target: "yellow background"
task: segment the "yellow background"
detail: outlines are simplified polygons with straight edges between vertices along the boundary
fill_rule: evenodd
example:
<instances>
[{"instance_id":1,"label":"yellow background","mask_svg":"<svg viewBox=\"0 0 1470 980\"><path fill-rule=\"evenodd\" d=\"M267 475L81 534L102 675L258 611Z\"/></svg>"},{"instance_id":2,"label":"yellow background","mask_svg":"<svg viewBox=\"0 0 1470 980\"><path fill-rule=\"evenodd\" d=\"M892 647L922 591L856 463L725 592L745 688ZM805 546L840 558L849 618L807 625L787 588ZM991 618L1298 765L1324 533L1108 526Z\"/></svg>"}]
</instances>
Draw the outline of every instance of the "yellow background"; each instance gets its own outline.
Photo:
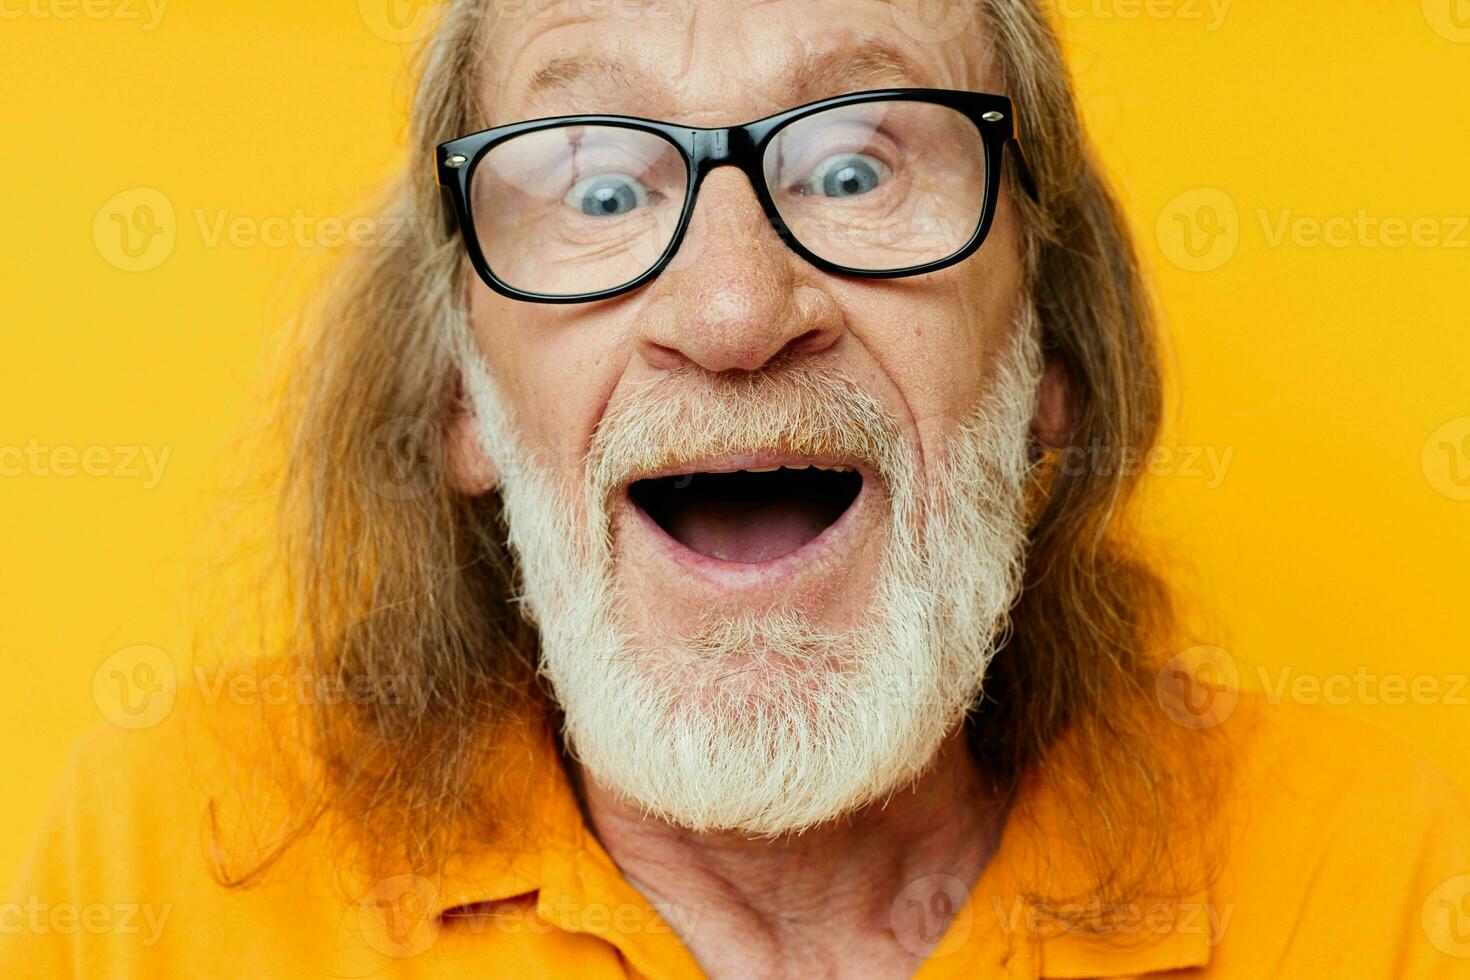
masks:
<instances>
[{"instance_id":1,"label":"yellow background","mask_svg":"<svg viewBox=\"0 0 1470 980\"><path fill-rule=\"evenodd\" d=\"M1328 686L1316 699L1394 731L1470 788L1470 656L1470 432L1469 215L1470 4L1457 0L1355 3L1246 0L1212 8L1203 0L1057 0L1090 128L1117 180L1174 341L1176 410L1168 444L1182 447L1153 482L1155 525L1225 629L1210 636L1248 687L1288 684L1285 696L1311 700L1313 682ZM0 477L0 637L8 678L0 688L0 736L7 745L0 878L10 880L74 738L108 711L97 669L117 652L144 645L181 659L217 482L232 471L228 443L250 420L267 342L293 301L293 270L332 233L320 220L349 221L399 157L404 133L406 38L369 3L175 0L155 15L137 0L3 0L0 23L5 203L0 251L5 353L0 360L0 447L45 447L45 462ZM135 259L119 252L115 213L132 219L162 196L173 231ZM1394 246L1358 227L1358 217L1419 223L1419 239ZM143 465L117 446L170 454L155 486ZM68 476L61 447L94 448L92 470ZM279 238L276 244L214 236L221 223ZM1313 241L1311 221L1325 223L1335 244Z\"/></svg>"}]
</instances>

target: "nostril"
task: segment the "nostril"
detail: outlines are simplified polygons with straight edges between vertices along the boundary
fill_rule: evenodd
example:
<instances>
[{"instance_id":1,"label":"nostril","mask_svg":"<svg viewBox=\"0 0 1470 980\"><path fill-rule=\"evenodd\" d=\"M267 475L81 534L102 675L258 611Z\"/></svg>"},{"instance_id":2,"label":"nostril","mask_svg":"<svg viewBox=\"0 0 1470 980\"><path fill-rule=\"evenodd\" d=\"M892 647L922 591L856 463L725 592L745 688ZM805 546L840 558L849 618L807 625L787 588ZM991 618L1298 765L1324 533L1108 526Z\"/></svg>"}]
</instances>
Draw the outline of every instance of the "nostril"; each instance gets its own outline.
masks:
<instances>
[{"instance_id":1,"label":"nostril","mask_svg":"<svg viewBox=\"0 0 1470 980\"><path fill-rule=\"evenodd\" d=\"M690 360L676 348L653 341L647 341L643 346L645 363L656 369L672 371L684 367Z\"/></svg>"},{"instance_id":2,"label":"nostril","mask_svg":"<svg viewBox=\"0 0 1470 980\"><path fill-rule=\"evenodd\" d=\"M788 355L807 356L818 353L830 347L837 337L836 331L819 328L813 328L792 339L784 346L782 353Z\"/></svg>"},{"instance_id":3,"label":"nostril","mask_svg":"<svg viewBox=\"0 0 1470 980\"><path fill-rule=\"evenodd\" d=\"M778 357L815 357L833 347L844 333L845 320L833 297L806 284L793 288L747 266L738 266L681 284L666 284L662 302L652 303L634 331L639 358L655 370L675 370L693 365L711 373L757 371Z\"/></svg>"},{"instance_id":4,"label":"nostril","mask_svg":"<svg viewBox=\"0 0 1470 980\"><path fill-rule=\"evenodd\" d=\"M808 347L813 346L813 342L821 337L823 331L816 329L811 329L794 338L787 344L787 348L794 353L800 353L805 351Z\"/></svg>"}]
</instances>

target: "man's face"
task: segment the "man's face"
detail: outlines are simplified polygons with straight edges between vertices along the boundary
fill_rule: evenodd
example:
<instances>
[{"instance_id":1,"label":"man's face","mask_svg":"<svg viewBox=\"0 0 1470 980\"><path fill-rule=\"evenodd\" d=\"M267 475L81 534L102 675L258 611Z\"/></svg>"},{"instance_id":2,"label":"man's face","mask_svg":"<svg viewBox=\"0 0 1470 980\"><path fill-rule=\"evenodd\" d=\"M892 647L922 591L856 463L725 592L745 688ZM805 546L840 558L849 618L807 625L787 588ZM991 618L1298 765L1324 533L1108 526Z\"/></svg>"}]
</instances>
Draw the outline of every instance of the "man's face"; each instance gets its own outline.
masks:
<instances>
[{"instance_id":1,"label":"man's face","mask_svg":"<svg viewBox=\"0 0 1470 980\"><path fill-rule=\"evenodd\" d=\"M568 716L569 732L591 774L664 815L692 824L780 833L892 789L893 769L920 767L978 690L993 631L1015 590L1026 431L1037 385L1033 325L1022 316L1018 216L1003 194L989 238L974 257L937 273L892 281L844 278L817 270L781 243L740 170L720 167L707 177L680 253L655 281L613 300L565 305L518 303L471 281L469 317L488 377L472 364L466 379L485 449L500 470L513 538L543 637L543 660ZM869 88L914 86L999 91L974 27L941 44L912 38L892 6L878 0L722 0L664 5L558 3L509 7L493 28L482 103L491 123L563 114L610 113L707 126L740 124L815 99ZM779 810L753 786L752 767L826 772L813 761L881 728L888 710L896 733L871 763L847 756L848 786L812 786L806 806ZM641 743L628 719L653 732Z\"/></svg>"}]
</instances>

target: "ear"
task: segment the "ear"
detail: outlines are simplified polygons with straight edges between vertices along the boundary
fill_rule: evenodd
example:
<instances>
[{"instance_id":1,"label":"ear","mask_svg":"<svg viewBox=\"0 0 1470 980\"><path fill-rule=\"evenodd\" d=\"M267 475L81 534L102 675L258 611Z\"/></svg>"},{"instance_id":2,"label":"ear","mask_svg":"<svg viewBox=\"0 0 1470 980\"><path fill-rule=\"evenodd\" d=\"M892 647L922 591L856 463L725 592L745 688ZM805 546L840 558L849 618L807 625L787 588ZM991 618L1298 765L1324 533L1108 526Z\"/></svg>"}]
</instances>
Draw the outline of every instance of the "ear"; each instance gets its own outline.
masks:
<instances>
[{"instance_id":1,"label":"ear","mask_svg":"<svg viewBox=\"0 0 1470 980\"><path fill-rule=\"evenodd\" d=\"M1039 392L1038 404L1031 426L1032 435L1044 449L1062 448L1070 443L1076 423L1072 383L1068 371L1053 354L1047 354Z\"/></svg>"},{"instance_id":2,"label":"ear","mask_svg":"<svg viewBox=\"0 0 1470 980\"><path fill-rule=\"evenodd\" d=\"M445 427L444 464L450 484L458 491L468 496L480 496L494 489L499 483L499 471L482 449L476 430L476 421L465 404L462 388L457 382L452 405Z\"/></svg>"}]
</instances>

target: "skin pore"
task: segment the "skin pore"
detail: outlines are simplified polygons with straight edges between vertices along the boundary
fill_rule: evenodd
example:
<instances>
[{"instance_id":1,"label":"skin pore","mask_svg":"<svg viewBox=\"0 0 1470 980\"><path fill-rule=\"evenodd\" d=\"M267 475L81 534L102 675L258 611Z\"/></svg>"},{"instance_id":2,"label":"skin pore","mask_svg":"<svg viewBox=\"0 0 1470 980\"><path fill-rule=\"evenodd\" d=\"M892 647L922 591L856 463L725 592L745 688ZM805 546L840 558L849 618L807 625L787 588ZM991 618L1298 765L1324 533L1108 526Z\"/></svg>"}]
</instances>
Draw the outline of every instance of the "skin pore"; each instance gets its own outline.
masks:
<instances>
[{"instance_id":1,"label":"skin pore","mask_svg":"<svg viewBox=\"0 0 1470 980\"><path fill-rule=\"evenodd\" d=\"M722 167L705 180L688 235L672 264L652 284L609 301L559 306L515 302L471 280L469 306L474 335L527 447L574 499L598 421L638 387L703 372L715 375L757 371L778 361L837 371L857 381L898 419L918 459L938 459L960 420L971 413L1015 322L1022 280L1018 215L1005 194L985 246L966 262L930 275L891 281L843 279L812 268L778 239L741 172ZM917 922L892 915L895 899L913 880L942 873L973 884L991 857L1003 821L958 731L948 738L921 779L889 799L794 837L752 839L733 833L698 833L649 817L583 771L579 780L593 830L630 882L651 900L700 909L682 939L711 976L907 976L928 952ZM918 86L1001 92L976 30L937 44L906 34L889 5L879 0L721 0L646 6L555 4L507 9L490 32L481 101L488 123L572 113L617 113L709 126L746 122L813 99L876 87ZM838 563L814 562L774 583L706 578L674 568L622 511L613 515L617 579L634 630L677 635L695 629L703 608L767 610L778 601L821 628L839 631L860 619L869 604L883 541L880 523ZM494 468L474 444L471 425L459 418L451 428L451 469L462 491L483 494L497 482ZM1044 441L1065 412L1058 376L1048 369L1033 430Z\"/></svg>"}]
</instances>

